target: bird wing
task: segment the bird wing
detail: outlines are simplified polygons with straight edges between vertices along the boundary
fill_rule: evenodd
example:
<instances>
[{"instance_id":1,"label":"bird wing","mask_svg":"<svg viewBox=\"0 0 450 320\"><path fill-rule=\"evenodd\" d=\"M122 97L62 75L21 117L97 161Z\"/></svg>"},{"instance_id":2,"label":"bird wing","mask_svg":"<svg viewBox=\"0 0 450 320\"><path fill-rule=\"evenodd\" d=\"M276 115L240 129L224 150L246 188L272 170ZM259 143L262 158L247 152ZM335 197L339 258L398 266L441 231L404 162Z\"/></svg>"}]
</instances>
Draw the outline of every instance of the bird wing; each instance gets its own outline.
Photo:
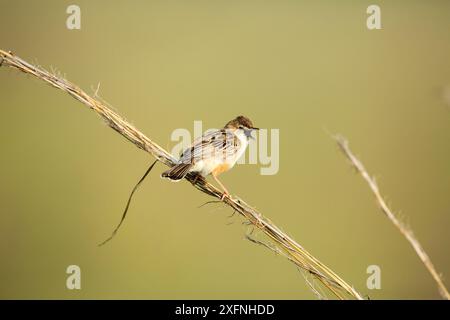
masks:
<instances>
[{"instance_id":1,"label":"bird wing","mask_svg":"<svg viewBox=\"0 0 450 320\"><path fill-rule=\"evenodd\" d=\"M202 159L214 157L222 159L230 159L236 155L241 146L241 142L237 136L232 131L224 129L207 132L193 142L191 146L182 153L180 158L180 162L185 163L194 163Z\"/></svg>"}]
</instances>

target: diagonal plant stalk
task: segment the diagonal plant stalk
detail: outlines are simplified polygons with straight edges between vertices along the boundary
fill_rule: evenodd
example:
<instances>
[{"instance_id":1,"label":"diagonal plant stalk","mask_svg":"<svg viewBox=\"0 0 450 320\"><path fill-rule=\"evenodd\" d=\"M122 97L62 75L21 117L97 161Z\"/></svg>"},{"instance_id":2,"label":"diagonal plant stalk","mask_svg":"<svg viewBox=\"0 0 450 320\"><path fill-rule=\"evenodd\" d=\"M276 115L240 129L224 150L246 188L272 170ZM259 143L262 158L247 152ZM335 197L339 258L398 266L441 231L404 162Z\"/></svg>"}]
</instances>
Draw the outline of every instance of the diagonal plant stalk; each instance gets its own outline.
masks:
<instances>
[{"instance_id":1,"label":"diagonal plant stalk","mask_svg":"<svg viewBox=\"0 0 450 320\"><path fill-rule=\"evenodd\" d=\"M236 196L232 199L225 198L224 203L236 211L251 224L271 239L276 248L276 252L281 253L298 267L311 275L320 283L339 299L354 299L363 300L362 296L350 285L306 250L299 244L256 210ZM112 110L104 102L90 96L74 84L59 76L52 74L25 61L10 52L0 50L0 65L14 68L26 74L32 75L58 89L62 90L94 111L113 129L141 149L151 154L158 160L168 166L173 166L177 161L172 155L150 139ZM195 180L194 176L190 174L185 178L199 190L220 200L223 194L215 187L204 180L199 179Z\"/></svg>"},{"instance_id":2,"label":"diagonal plant stalk","mask_svg":"<svg viewBox=\"0 0 450 320\"><path fill-rule=\"evenodd\" d=\"M335 135L335 139L339 147L351 164L367 183L369 187L374 195L382 213L386 216L406 239L413 248L416 253L437 284L439 292L444 299L450 300L450 294L445 286L441 277L437 271L428 255L410 228L400 221L385 202L380 192L377 184L374 178L372 178L362 163L352 152L346 139L339 135Z\"/></svg>"}]
</instances>

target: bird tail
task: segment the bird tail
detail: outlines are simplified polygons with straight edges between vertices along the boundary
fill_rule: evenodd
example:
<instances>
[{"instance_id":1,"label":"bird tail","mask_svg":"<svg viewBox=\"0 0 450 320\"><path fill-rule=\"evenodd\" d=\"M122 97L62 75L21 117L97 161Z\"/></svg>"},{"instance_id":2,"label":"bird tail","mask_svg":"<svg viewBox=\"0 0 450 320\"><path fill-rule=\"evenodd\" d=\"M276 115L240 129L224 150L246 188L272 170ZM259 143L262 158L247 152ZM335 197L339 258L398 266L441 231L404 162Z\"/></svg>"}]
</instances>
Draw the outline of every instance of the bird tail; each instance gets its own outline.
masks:
<instances>
[{"instance_id":1,"label":"bird tail","mask_svg":"<svg viewBox=\"0 0 450 320\"><path fill-rule=\"evenodd\" d=\"M170 179L170 180L174 181L178 181L184 178L192 167L191 163L184 164L186 163L181 163L174 166L161 174L161 177Z\"/></svg>"}]
</instances>

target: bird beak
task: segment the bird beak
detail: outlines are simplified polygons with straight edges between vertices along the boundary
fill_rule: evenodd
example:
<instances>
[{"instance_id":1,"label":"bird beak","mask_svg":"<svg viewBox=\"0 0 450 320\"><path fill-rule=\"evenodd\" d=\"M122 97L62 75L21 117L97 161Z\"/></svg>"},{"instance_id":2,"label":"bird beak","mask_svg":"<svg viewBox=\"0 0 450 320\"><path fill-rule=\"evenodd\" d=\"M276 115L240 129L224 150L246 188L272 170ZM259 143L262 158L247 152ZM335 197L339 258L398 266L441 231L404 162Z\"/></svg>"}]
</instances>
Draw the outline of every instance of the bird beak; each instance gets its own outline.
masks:
<instances>
[{"instance_id":1,"label":"bird beak","mask_svg":"<svg viewBox=\"0 0 450 320\"><path fill-rule=\"evenodd\" d=\"M252 134L253 131L258 130L260 129L258 128L256 128L252 127L254 128L245 129L244 132L247 137L251 139L255 139L255 138Z\"/></svg>"}]
</instances>

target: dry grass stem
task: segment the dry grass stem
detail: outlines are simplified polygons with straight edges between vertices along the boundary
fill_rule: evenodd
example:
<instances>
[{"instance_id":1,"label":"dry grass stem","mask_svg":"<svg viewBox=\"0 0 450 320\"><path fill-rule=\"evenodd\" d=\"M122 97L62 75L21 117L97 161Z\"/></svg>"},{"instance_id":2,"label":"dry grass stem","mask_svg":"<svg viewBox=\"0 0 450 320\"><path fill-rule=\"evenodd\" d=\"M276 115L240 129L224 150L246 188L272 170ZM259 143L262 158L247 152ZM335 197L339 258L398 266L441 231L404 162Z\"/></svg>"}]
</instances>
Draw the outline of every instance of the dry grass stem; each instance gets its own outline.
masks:
<instances>
[{"instance_id":1,"label":"dry grass stem","mask_svg":"<svg viewBox=\"0 0 450 320\"><path fill-rule=\"evenodd\" d=\"M176 164L176 160L172 155L146 136L114 111L102 100L91 97L77 86L63 78L48 72L29 63L9 52L0 50L0 57L3 66L11 67L33 76L68 94L93 110L113 129L141 149L148 152L161 162L170 167ZM223 202L237 212L251 224L270 238L279 251L298 267L306 271L327 288L339 299L364 299L357 291L334 272L307 251L300 245L261 214L238 197L231 199L225 198ZM215 187L202 179L194 180L194 176L189 174L186 179L192 183L194 187L207 194L218 199L222 199L222 192Z\"/></svg>"},{"instance_id":2,"label":"dry grass stem","mask_svg":"<svg viewBox=\"0 0 450 320\"><path fill-rule=\"evenodd\" d=\"M348 141L340 135L336 135L335 138L341 150L348 159L352 165L363 178L366 181L375 197L380 209L412 246L416 253L436 282L440 293L443 298L450 300L450 295L440 275L436 270L432 262L420 243L414 235L411 229L405 225L402 221L400 221L388 206L382 196L376 183L375 179L371 177L360 160L353 154L349 147Z\"/></svg>"}]
</instances>

